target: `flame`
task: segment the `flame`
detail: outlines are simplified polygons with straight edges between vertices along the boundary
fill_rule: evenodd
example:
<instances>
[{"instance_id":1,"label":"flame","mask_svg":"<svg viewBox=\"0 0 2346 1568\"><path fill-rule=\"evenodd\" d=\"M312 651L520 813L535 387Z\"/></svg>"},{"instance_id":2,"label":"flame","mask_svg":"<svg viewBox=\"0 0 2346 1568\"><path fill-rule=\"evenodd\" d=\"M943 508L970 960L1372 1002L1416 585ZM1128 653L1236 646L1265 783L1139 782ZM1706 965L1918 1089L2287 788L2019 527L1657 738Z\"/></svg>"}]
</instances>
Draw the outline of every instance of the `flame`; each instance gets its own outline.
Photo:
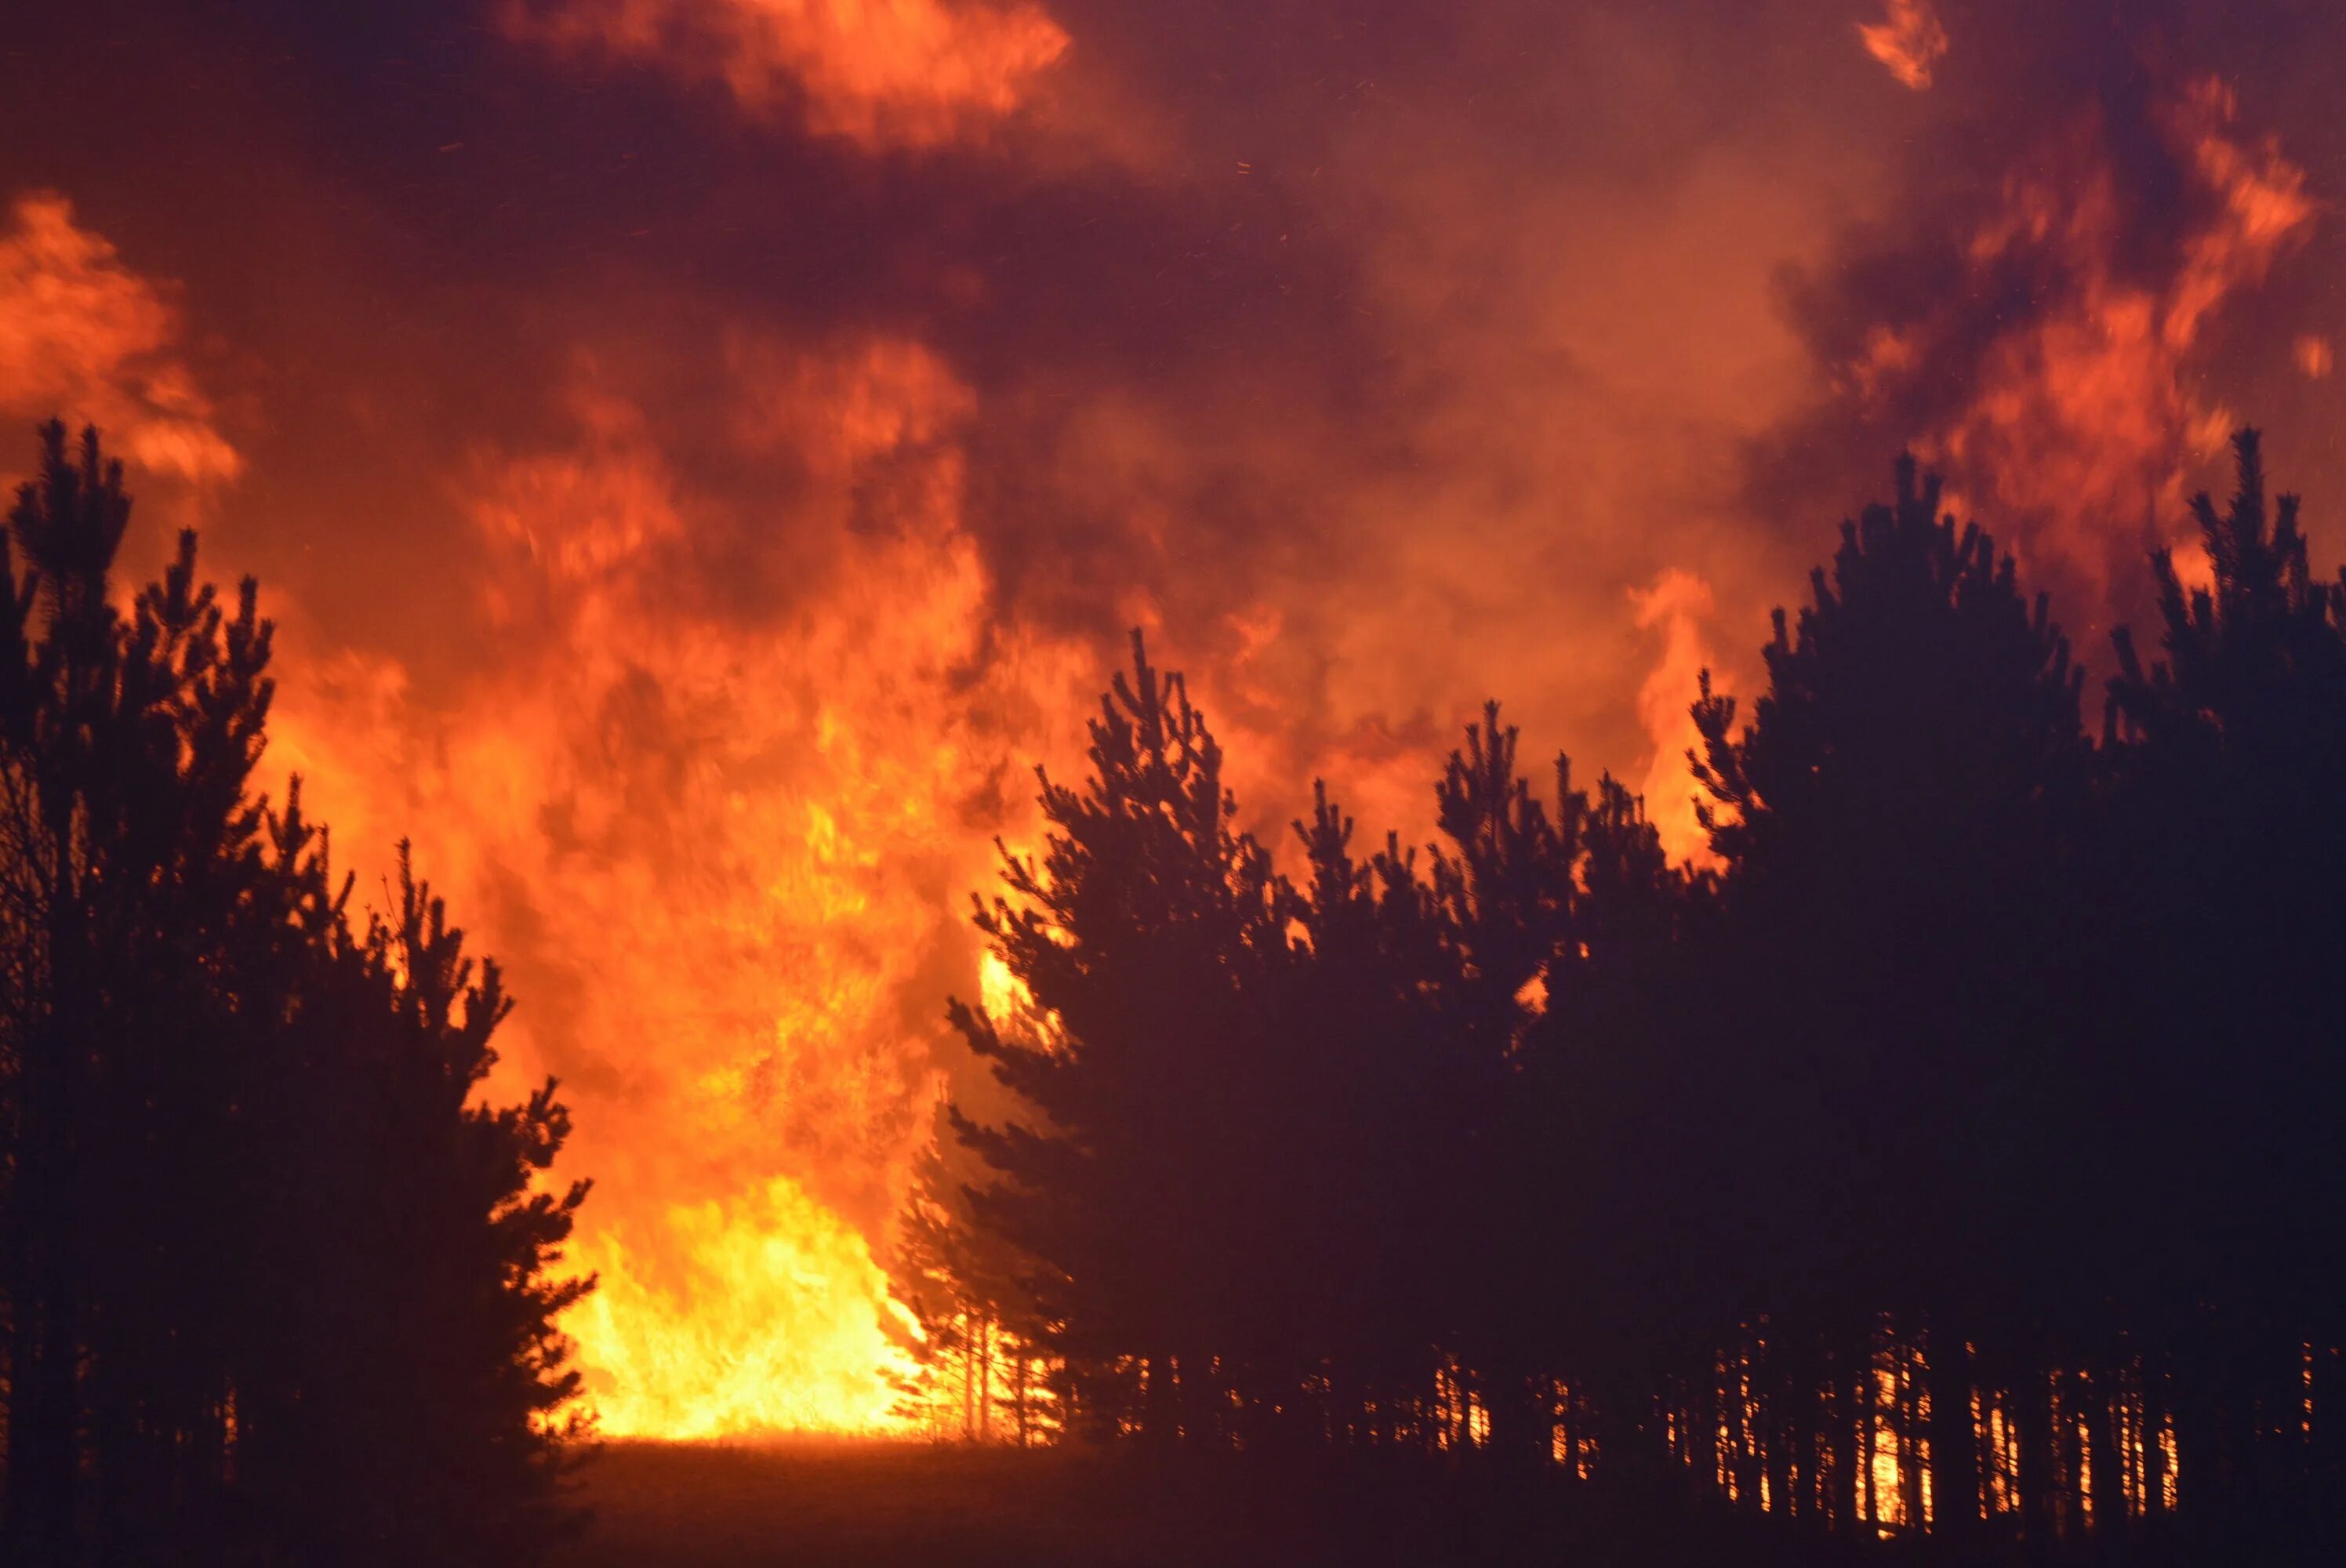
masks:
<instances>
[{"instance_id":1,"label":"flame","mask_svg":"<svg viewBox=\"0 0 2346 1568\"><path fill-rule=\"evenodd\" d=\"M2235 137L2236 101L2215 81L2195 85L2167 107L2157 127L2199 202L2165 272L2146 272L2132 250L2127 198L2096 117L2083 118L2004 180L2002 203L1964 246L1964 285L1918 321L1874 328L1849 374L1860 402L1883 408L1973 353L1965 400L1915 443L1918 454L1950 475L1950 506L2003 519L2032 566L2057 563L2094 591L2106 592L2116 561L2138 559L2142 539L2179 527L2190 463L2217 453L2239 418L2204 392L2189 362L2208 322L2231 296L2263 280L2278 259L2304 240L2317 209L2300 169L2270 141L2252 146ZM2039 280L2034 308L1992 331L1983 349L1964 300L1995 297L2014 274Z\"/></svg>"},{"instance_id":2,"label":"flame","mask_svg":"<svg viewBox=\"0 0 2346 1568\"><path fill-rule=\"evenodd\" d=\"M1702 634L1702 623L1713 610L1713 594L1708 582L1680 568L1668 568L1658 574L1647 588L1628 590L1639 630L1662 629L1662 656L1638 687L1637 710L1652 748L1639 788L1666 852L1676 860L1701 867L1714 860L1708 836L1696 817L1696 798L1685 758L1701 740L1692 717L1691 697L1702 671L1718 664Z\"/></svg>"},{"instance_id":3,"label":"flame","mask_svg":"<svg viewBox=\"0 0 2346 1568\"><path fill-rule=\"evenodd\" d=\"M784 1176L735 1197L669 1208L655 1245L676 1261L649 1275L621 1226L600 1228L577 1248L575 1261L599 1273L598 1289L566 1324L590 1354L587 1394L607 1435L692 1439L764 1430L877 1431L895 1425L893 1377L910 1376L913 1367L900 1346L913 1329L892 1299L864 1237Z\"/></svg>"},{"instance_id":4,"label":"flame","mask_svg":"<svg viewBox=\"0 0 2346 1568\"><path fill-rule=\"evenodd\" d=\"M980 956L980 1003L986 1013L992 1018L1007 1019L1030 1007L1032 1003L1031 993L997 953L989 947Z\"/></svg>"},{"instance_id":5,"label":"flame","mask_svg":"<svg viewBox=\"0 0 2346 1568\"><path fill-rule=\"evenodd\" d=\"M1902 85L1918 92L1932 86L1933 66L1951 46L1948 36L1928 0L1888 0L1887 14L1881 23L1858 25L1857 31L1866 50Z\"/></svg>"},{"instance_id":6,"label":"flame","mask_svg":"<svg viewBox=\"0 0 2346 1568\"><path fill-rule=\"evenodd\" d=\"M1045 10L1026 0L991 5L955 0L554 0L550 5L518 0L504 13L507 34L559 50L649 59L688 79L720 80L745 110L765 115L796 104L817 133L846 137L870 147L929 148L951 142L1019 108L1036 77L1064 56L1070 38Z\"/></svg>"},{"instance_id":7,"label":"flame","mask_svg":"<svg viewBox=\"0 0 2346 1568\"><path fill-rule=\"evenodd\" d=\"M561 1073L578 1116L572 1167L599 1178L573 1263L605 1271L604 1288L568 1322L607 1431L684 1437L772 1424L861 1430L886 1418L891 1310L872 1248L897 1211L940 1084L941 997L970 987L976 958L957 903L991 869L990 835L1026 804L1010 779L1081 706L1090 656L991 625L988 577L959 519L968 391L917 344L882 339L811 353L737 339L727 360L740 385L732 450L788 467L811 493L739 572L813 580L786 612L750 616L682 589L706 529L640 411L592 383L576 397L576 443L565 450L479 454L469 510L493 565L479 607L488 650L454 696L427 702L406 668L379 656L290 661L277 762L303 769L341 844L379 845L412 824L421 861L515 974L516 1069Z\"/></svg>"},{"instance_id":8,"label":"flame","mask_svg":"<svg viewBox=\"0 0 2346 1568\"><path fill-rule=\"evenodd\" d=\"M223 481L238 474L242 458L214 427L212 409L175 352L179 334L178 315L155 283L126 268L112 243L76 222L71 203L56 194L36 192L13 202L11 228L0 237L0 384L10 405L102 426L116 449L148 470L193 481Z\"/></svg>"}]
</instances>

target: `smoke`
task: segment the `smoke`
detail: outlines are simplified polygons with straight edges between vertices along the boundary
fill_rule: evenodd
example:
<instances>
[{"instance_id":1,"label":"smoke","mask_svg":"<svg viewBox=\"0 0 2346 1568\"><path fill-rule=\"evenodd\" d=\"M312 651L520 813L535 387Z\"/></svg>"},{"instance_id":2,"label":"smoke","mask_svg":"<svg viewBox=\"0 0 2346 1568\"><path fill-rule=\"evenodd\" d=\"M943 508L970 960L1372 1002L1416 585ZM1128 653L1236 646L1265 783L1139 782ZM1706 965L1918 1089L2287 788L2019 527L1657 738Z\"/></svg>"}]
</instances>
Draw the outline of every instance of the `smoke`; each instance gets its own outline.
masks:
<instances>
[{"instance_id":1,"label":"smoke","mask_svg":"<svg viewBox=\"0 0 2346 1568\"><path fill-rule=\"evenodd\" d=\"M1993 92L1990 107L2009 112L2008 129L1962 159L1963 183L1918 178L1902 210L1850 233L1825 266L1792 273L1787 294L1823 382L1814 406L1762 442L1752 471L1754 507L1802 518L1860 453L1905 445L1947 477L1951 505L1986 522L2068 616L2097 630L2144 607L2150 551L2189 543L2183 500L2208 478L2233 427L2266 416L2275 388L2270 367L2248 367L2222 339L2275 271L2312 242L2322 204L2275 129L2245 123L2239 88L2211 69L2211 51L2186 46L2153 7L2146 19L2112 19L2103 30L2055 27L2035 72ZM1928 156L1955 157L1946 137L1976 130L1980 108L1969 106L1960 120L1924 140ZM2021 103L2066 76L2070 88L2027 112ZM1910 80L1899 59L1882 56L1900 80Z\"/></svg>"},{"instance_id":2,"label":"smoke","mask_svg":"<svg viewBox=\"0 0 2346 1568\"><path fill-rule=\"evenodd\" d=\"M1702 853L1681 764L1697 670L1748 693L1767 621L1906 446L1938 466L2080 634L2140 610L2143 552L2169 538L2228 423L2266 423L2276 461L2318 497L2346 486L2331 348L2346 330L2326 176L2346 148L2329 100L2337 24L2276 0L2215 25L2188 7L1785 0L1668 7L910 0L870 6L790 0L441 0L352 15L284 0L219 9L153 0L129 26L61 7L32 18L0 104L0 408L98 419L153 483L205 488L214 566L258 571L284 632L274 770L300 769L369 889L400 834L515 984L506 1079L558 1072L577 1113L576 1170L600 1178L576 1258L608 1288L572 1325L614 1431L696 1431L880 1420L891 1328L876 1264L937 1093L981 1077L941 1027L943 997L983 983L964 901L1035 830L1030 763L1080 767L1082 718L1135 625L1208 708L1250 822L1278 843L1320 775L1369 830L1426 836L1439 759L1489 695L1541 749L1641 789L1675 855Z\"/></svg>"}]
</instances>

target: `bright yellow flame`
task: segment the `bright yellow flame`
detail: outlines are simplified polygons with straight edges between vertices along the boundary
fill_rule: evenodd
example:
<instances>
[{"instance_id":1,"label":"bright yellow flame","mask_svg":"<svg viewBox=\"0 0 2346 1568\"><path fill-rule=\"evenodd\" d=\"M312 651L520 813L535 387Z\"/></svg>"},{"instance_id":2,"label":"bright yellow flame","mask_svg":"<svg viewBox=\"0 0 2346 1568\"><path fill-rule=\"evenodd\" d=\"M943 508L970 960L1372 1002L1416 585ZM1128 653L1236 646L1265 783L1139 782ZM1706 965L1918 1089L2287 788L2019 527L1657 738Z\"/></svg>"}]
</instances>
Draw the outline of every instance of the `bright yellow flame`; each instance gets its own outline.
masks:
<instances>
[{"instance_id":1,"label":"bright yellow flame","mask_svg":"<svg viewBox=\"0 0 2346 1568\"><path fill-rule=\"evenodd\" d=\"M566 1325L595 1347L586 1402L609 1435L692 1439L751 1430L874 1431L892 1425L891 1374L909 1375L912 1363L882 1325L913 1331L888 1295L865 1240L785 1177L736 1200L670 1208L658 1260L631 1249L621 1228L592 1234L575 1253L576 1262L600 1272L600 1287Z\"/></svg>"}]
</instances>

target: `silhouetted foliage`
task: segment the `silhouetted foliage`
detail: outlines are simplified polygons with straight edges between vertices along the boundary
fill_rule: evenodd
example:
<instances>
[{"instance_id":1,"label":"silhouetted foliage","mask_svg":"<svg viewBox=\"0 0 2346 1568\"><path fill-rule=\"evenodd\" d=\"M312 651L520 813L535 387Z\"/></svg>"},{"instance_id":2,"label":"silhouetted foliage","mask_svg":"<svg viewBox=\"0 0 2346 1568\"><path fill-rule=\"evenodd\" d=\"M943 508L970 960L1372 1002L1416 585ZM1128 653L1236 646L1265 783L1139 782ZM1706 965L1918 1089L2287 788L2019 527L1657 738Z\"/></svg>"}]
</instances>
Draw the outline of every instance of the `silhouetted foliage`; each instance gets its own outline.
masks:
<instances>
[{"instance_id":1,"label":"silhouetted foliage","mask_svg":"<svg viewBox=\"0 0 2346 1568\"><path fill-rule=\"evenodd\" d=\"M1066 1362L1070 1420L1095 1427L1135 1425L1162 1438L1229 1413L1210 1363L1279 1354L1263 1293L1230 1260L1259 1257L1283 1235L1248 1184L1277 1127L1275 1101L1255 1090L1272 1021L1256 1005L1292 960L1286 929L1295 900L1261 846L1231 826L1236 805L1222 784L1220 753L1178 677L1164 681L1137 656L1134 680L1119 678L1091 728L1094 779L1080 792L1043 779L1044 810L1055 831L1042 864L1005 857L1012 894L977 915L1009 972L1053 1021L1048 1034L1022 1039L957 1003L953 1021L1011 1089L1039 1113L1042 1124L962 1130L1005 1180L978 1195L979 1211L1037 1263L1039 1311Z\"/></svg>"},{"instance_id":2,"label":"silhouetted foliage","mask_svg":"<svg viewBox=\"0 0 2346 1568\"><path fill-rule=\"evenodd\" d=\"M517 1107L474 1104L505 1003L493 965L474 970L435 900L402 867L397 907L355 928L295 783L280 812L252 790L270 701L270 634L248 580L231 609L198 581L192 534L163 578L117 613L107 578L130 514L118 467L54 423L10 519L15 551L0 566L0 1154L5 1154L5 1530L11 1562L523 1562L564 1522L556 1487L567 1427L553 1414L576 1388L553 1318L586 1288L546 1278L585 1189L537 1190L569 1129L551 1083Z\"/></svg>"},{"instance_id":3,"label":"silhouetted foliage","mask_svg":"<svg viewBox=\"0 0 2346 1568\"><path fill-rule=\"evenodd\" d=\"M2160 1150L2115 1209L2112 1233L2173 1373L2183 1475L2221 1476L2211 1537L2252 1542L2313 1508L2328 1538L2346 1537L2346 1371L2338 1349L2346 1339L2346 1146L2338 1131L2346 1093L2346 1043L2319 976L2346 937L2346 827L2336 807L2346 786L2346 587L2313 577L2293 495L2269 507L2256 432L2236 437L2238 491L2222 514L2205 494L2193 500L2206 582L2191 586L2168 553L2157 556L2164 658L2147 668L2124 631L2109 709L2116 784L2100 866L2110 941L2103 995L2126 1052L2117 1090L2136 1149Z\"/></svg>"},{"instance_id":4,"label":"silhouetted foliage","mask_svg":"<svg viewBox=\"0 0 2346 1568\"><path fill-rule=\"evenodd\" d=\"M2346 582L2313 578L2292 498L2268 508L2254 433L2243 433L2231 507L2195 501L2208 585L2161 555L2163 660L2147 667L2122 631L2100 744L2081 725L2084 676L2049 613L1984 532L1941 514L1938 484L1902 460L1892 500L1851 521L1796 620L1779 610L1749 721L1704 677L1692 707L1715 871L1672 866L1638 800L1612 780L1535 796L1493 704L1435 786L1436 845L1354 857L1354 825L1320 788L1289 881L1236 820L1217 745L1180 682L1136 657L1092 727L1092 778L1079 789L1043 781L1048 842L977 921L1025 995L1006 1019L956 1003L951 1016L1021 1107L1003 1125L952 1117L983 1174L933 1177L922 1256L940 1290L984 1238L986 1284L960 1310L1024 1314L1067 1392L1073 1431L1254 1450L1276 1442L1470 1455L1844 1536L1931 1535L1967 1559L2014 1551L2128 1560L2319 1560L2346 1538L2346 1182L2341 1028L2319 968L2346 933Z\"/></svg>"}]
</instances>

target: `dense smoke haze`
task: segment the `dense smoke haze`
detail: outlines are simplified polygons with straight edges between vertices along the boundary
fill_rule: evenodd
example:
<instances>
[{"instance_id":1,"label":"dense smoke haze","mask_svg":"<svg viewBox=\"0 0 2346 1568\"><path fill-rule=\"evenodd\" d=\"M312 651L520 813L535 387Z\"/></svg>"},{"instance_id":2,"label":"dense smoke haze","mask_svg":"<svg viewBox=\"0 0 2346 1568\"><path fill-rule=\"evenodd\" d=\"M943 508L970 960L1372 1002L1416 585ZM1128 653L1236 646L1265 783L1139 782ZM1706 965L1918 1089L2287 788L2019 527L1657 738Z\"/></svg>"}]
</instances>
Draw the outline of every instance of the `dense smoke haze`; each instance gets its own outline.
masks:
<instances>
[{"instance_id":1,"label":"dense smoke haze","mask_svg":"<svg viewBox=\"0 0 2346 1568\"><path fill-rule=\"evenodd\" d=\"M1441 756L1491 695L1527 741L1644 790L1675 854L1702 854L1683 762L1697 672L1748 691L1768 622L1906 447L1945 473L1953 504L1998 532L2098 671L2113 624L2143 617L2150 548L2185 537L2184 495L2217 478L2229 430L2252 420L2309 511L2315 558L2337 558L2341 407L2346 127L2327 93L2346 25L2311 0L2211 7L1799 0L1647 6L1392 0L1352 5L1056 0L425 0L354 21L334 6L156 3L53 6L11 21L0 82L0 471L29 463L35 419L95 420L133 464L142 569L193 523L214 574L257 573L282 641L272 776L297 771L371 901L401 836L513 982L512 1073L560 1074L579 1122L568 1166L599 1179L576 1256L605 1282L571 1325L608 1430L668 1434L883 1420L891 1313L879 1262L943 1084L983 1093L942 1012L983 984L966 899L1034 830L1032 763L1078 764L1084 715L1136 626L1214 718L1249 820L1282 845L1316 774L1371 828L1424 837Z\"/></svg>"}]
</instances>

